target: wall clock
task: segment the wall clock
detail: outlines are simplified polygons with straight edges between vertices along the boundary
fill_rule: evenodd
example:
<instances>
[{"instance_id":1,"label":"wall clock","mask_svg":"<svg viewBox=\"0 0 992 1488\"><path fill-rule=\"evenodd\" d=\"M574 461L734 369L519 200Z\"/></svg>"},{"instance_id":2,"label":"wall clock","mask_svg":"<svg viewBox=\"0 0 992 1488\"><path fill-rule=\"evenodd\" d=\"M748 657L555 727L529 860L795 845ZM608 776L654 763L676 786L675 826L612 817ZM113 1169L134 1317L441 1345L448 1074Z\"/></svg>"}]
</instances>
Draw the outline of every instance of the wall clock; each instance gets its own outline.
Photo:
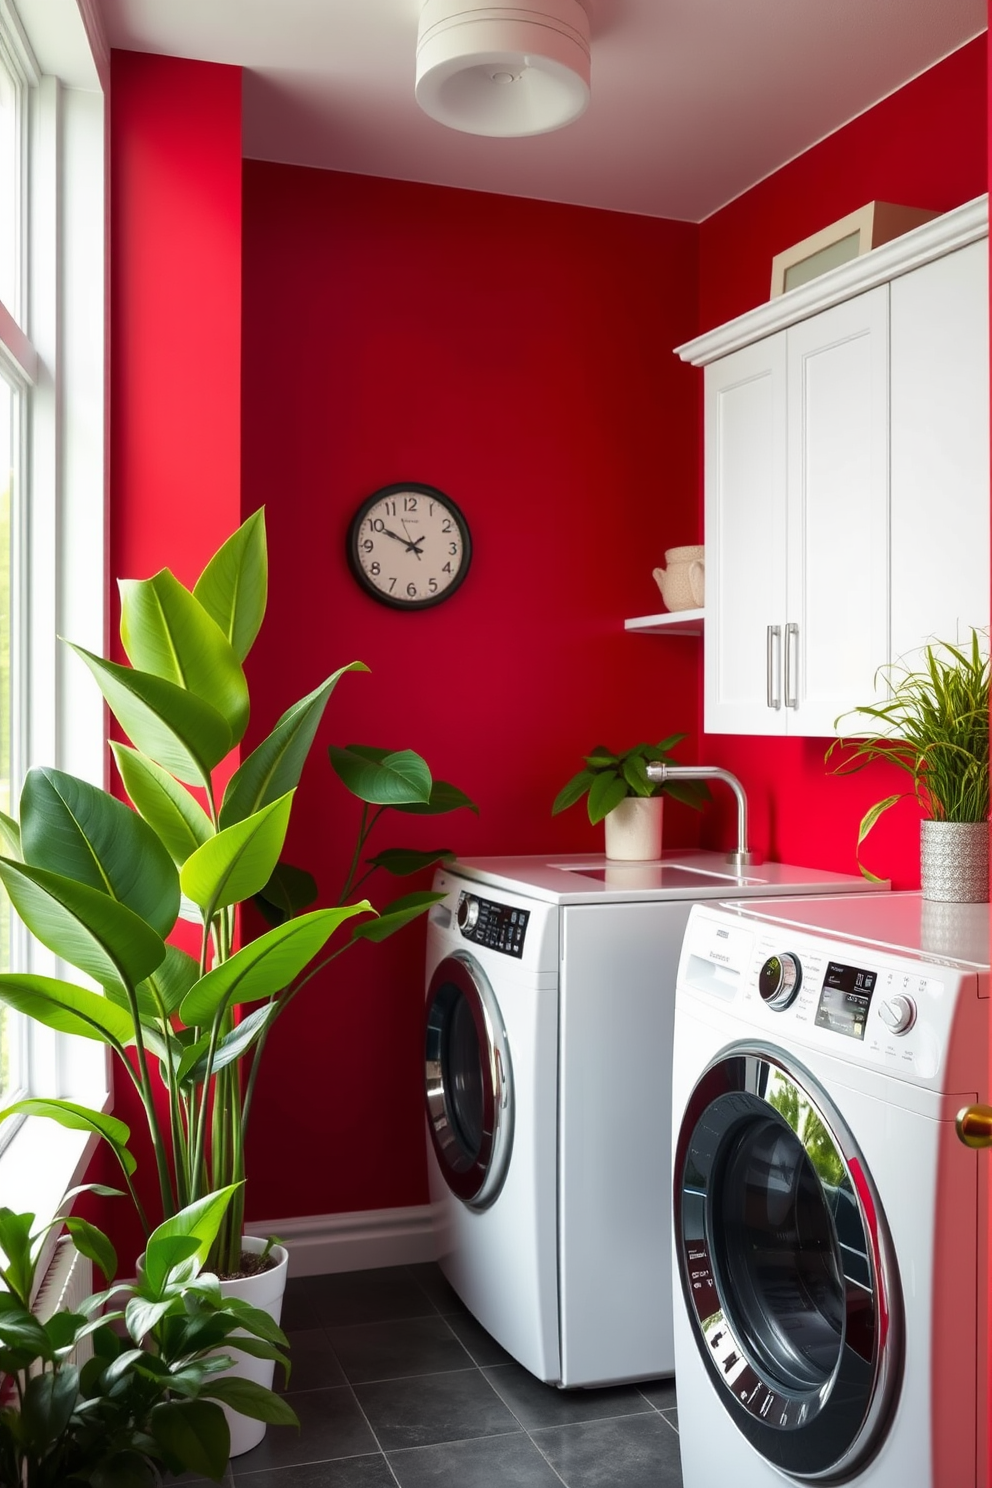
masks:
<instances>
[{"instance_id":1,"label":"wall clock","mask_svg":"<svg viewBox=\"0 0 992 1488\"><path fill-rule=\"evenodd\" d=\"M405 610L422 609L448 599L465 579L471 560L471 538L465 518L452 500L432 486L404 481L378 489L361 504L350 523L347 541L347 557L355 578L367 592L382 603Z\"/></svg>"}]
</instances>

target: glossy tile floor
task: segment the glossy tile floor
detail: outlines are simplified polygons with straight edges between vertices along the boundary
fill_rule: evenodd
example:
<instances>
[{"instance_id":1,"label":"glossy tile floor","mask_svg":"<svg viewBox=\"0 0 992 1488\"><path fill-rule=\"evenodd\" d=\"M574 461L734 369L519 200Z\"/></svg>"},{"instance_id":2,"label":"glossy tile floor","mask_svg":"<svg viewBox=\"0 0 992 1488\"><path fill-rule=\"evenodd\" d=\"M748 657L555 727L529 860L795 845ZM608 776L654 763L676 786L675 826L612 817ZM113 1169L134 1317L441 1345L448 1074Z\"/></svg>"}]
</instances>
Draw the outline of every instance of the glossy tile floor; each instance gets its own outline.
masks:
<instances>
[{"instance_id":1,"label":"glossy tile floor","mask_svg":"<svg viewBox=\"0 0 992 1488\"><path fill-rule=\"evenodd\" d=\"M260 1446L232 1460L225 1483L240 1488L453 1488L653 1488L681 1488L675 1393L671 1380L593 1390L562 1391L539 1383L501 1348L468 1313L435 1265L418 1265L289 1280L282 1321L292 1344L293 1369L287 1393L300 1419L302 1431L270 1426Z\"/></svg>"}]
</instances>

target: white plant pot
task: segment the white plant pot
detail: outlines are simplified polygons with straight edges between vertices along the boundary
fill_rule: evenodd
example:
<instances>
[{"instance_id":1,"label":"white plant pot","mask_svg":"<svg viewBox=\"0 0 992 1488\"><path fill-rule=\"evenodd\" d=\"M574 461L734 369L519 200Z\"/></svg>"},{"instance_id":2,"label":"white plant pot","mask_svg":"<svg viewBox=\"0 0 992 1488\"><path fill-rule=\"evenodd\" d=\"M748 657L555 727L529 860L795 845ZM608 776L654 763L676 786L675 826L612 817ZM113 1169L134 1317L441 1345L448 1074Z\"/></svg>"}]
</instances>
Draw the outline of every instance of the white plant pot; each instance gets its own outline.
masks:
<instances>
[{"instance_id":1,"label":"white plant pot","mask_svg":"<svg viewBox=\"0 0 992 1488\"><path fill-rule=\"evenodd\" d=\"M220 1288L224 1297L236 1297L269 1314L278 1325L280 1320L282 1303L288 1272L288 1249L276 1244L269 1253L277 1263L267 1271L251 1276L220 1280ZM230 1429L232 1458L250 1450L259 1444L265 1435L266 1423L243 1415L222 1405ZM235 1353L236 1362L227 1373L272 1388L276 1361ZM247 1236L242 1239L242 1250L256 1255L264 1249L266 1240Z\"/></svg>"},{"instance_id":2,"label":"white plant pot","mask_svg":"<svg viewBox=\"0 0 992 1488\"><path fill-rule=\"evenodd\" d=\"M608 859L632 861L653 861L661 856L663 796L650 797L627 797L605 817L605 852Z\"/></svg>"}]
</instances>

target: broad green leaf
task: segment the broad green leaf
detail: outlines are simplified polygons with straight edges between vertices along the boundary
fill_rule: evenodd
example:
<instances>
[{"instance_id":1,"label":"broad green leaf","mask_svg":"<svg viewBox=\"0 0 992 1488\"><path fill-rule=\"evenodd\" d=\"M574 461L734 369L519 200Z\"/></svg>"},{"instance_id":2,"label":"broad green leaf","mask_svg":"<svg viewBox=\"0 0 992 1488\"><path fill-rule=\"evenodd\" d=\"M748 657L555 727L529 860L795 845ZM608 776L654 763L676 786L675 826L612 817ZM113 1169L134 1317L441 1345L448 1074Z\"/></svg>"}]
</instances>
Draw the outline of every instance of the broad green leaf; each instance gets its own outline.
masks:
<instances>
[{"instance_id":1,"label":"broad green leaf","mask_svg":"<svg viewBox=\"0 0 992 1488\"><path fill-rule=\"evenodd\" d=\"M37 1098L27 1098L0 1110L0 1122L11 1116L18 1114L41 1116L55 1121L68 1129L94 1132L106 1140L113 1149L127 1174L132 1174L137 1166L136 1161L126 1147L131 1132L126 1124L113 1116L64 1100Z\"/></svg>"},{"instance_id":2,"label":"broad green leaf","mask_svg":"<svg viewBox=\"0 0 992 1488\"><path fill-rule=\"evenodd\" d=\"M58 1310L44 1325L53 1354L74 1346L80 1334L86 1328L86 1319L84 1315Z\"/></svg>"},{"instance_id":3,"label":"broad green leaf","mask_svg":"<svg viewBox=\"0 0 992 1488\"><path fill-rule=\"evenodd\" d=\"M197 599L165 568L148 580L121 580L119 586L122 600L121 639L133 668L168 681L214 706L229 725L233 744L242 739L249 717L248 686L240 660L222 629Z\"/></svg>"},{"instance_id":4,"label":"broad green leaf","mask_svg":"<svg viewBox=\"0 0 992 1488\"><path fill-rule=\"evenodd\" d=\"M20 841L20 829L18 823L4 813L0 811L0 853L17 861L22 861L22 855Z\"/></svg>"},{"instance_id":5,"label":"broad green leaf","mask_svg":"<svg viewBox=\"0 0 992 1488\"><path fill-rule=\"evenodd\" d=\"M392 803L395 809L408 814L425 815L444 814L463 807L478 814L479 808L466 794L448 782L434 779L432 783L429 801L425 802Z\"/></svg>"},{"instance_id":6,"label":"broad green leaf","mask_svg":"<svg viewBox=\"0 0 992 1488\"><path fill-rule=\"evenodd\" d=\"M362 662L353 662L335 672L317 688L284 713L270 734L248 757L231 778L226 788L219 819L222 828L243 820L296 786L329 697L340 677L348 672L369 670Z\"/></svg>"},{"instance_id":7,"label":"broad green leaf","mask_svg":"<svg viewBox=\"0 0 992 1488\"><path fill-rule=\"evenodd\" d=\"M316 881L311 874L290 864L279 861L264 888L255 897L256 906L271 925L279 925L306 908L316 900L318 893Z\"/></svg>"},{"instance_id":8,"label":"broad green leaf","mask_svg":"<svg viewBox=\"0 0 992 1488\"><path fill-rule=\"evenodd\" d=\"M356 914L371 911L368 900L345 906L314 911L266 932L209 972L195 985L181 1004L180 1016L188 1028L208 1025L220 1009L270 996L288 986L324 945L336 928L345 920Z\"/></svg>"},{"instance_id":9,"label":"broad green leaf","mask_svg":"<svg viewBox=\"0 0 992 1488\"><path fill-rule=\"evenodd\" d=\"M32 933L51 950L104 985L121 981L137 982L149 975L165 957L163 938L130 909L101 892L58 874L0 858L0 877L17 912Z\"/></svg>"},{"instance_id":10,"label":"broad green leaf","mask_svg":"<svg viewBox=\"0 0 992 1488\"><path fill-rule=\"evenodd\" d=\"M224 1378L211 1381L204 1386L203 1394L221 1401L242 1415L274 1424L299 1426L299 1418L283 1397L251 1380L229 1376Z\"/></svg>"},{"instance_id":11,"label":"broad green leaf","mask_svg":"<svg viewBox=\"0 0 992 1488\"><path fill-rule=\"evenodd\" d=\"M0 1211L0 1268L5 1274L6 1284L21 1305L27 1306L31 1299L35 1266L32 1250L32 1227L35 1217L30 1213L19 1214L4 1206ZM8 1299L0 1290L0 1302L7 1311L15 1310L14 1299ZM6 1113L0 1113L1 1121Z\"/></svg>"},{"instance_id":12,"label":"broad green leaf","mask_svg":"<svg viewBox=\"0 0 992 1488\"><path fill-rule=\"evenodd\" d=\"M597 777L595 771L586 769L579 772L571 778L559 792L554 801L550 813L554 816L577 802L586 792Z\"/></svg>"},{"instance_id":13,"label":"broad green leaf","mask_svg":"<svg viewBox=\"0 0 992 1488\"><path fill-rule=\"evenodd\" d=\"M362 923L353 930L352 940L365 939L375 942L382 941L422 914L446 896L432 891L419 891L393 900L375 920Z\"/></svg>"},{"instance_id":14,"label":"broad green leaf","mask_svg":"<svg viewBox=\"0 0 992 1488\"><path fill-rule=\"evenodd\" d=\"M153 1408L149 1420L149 1430L161 1449L180 1462L186 1470L218 1481L222 1478L230 1453L230 1433L226 1418L219 1404L204 1399L163 1402Z\"/></svg>"},{"instance_id":15,"label":"broad green leaf","mask_svg":"<svg viewBox=\"0 0 992 1488\"><path fill-rule=\"evenodd\" d=\"M335 772L350 792L367 803L390 806L413 802L426 803L430 801L432 781L427 763L415 751L405 750L391 752L369 746L349 745L345 748L331 745L328 750L329 759Z\"/></svg>"},{"instance_id":16,"label":"broad green leaf","mask_svg":"<svg viewBox=\"0 0 992 1488\"><path fill-rule=\"evenodd\" d=\"M128 1332L135 1342L139 1343L150 1333L169 1311L174 1302L174 1298L151 1297L140 1294L131 1297L126 1304L125 1315Z\"/></svg>"},{"instance_id":17,"label":"broad green leaf","mask_svg":"<svg viewBox=\"0 0 992 1488\"><path fill-rule=\"evenodd\" d=\"M449 849L438 849L430 851L422 851L395 848L385 850L366 860L371 867L384 869L395 876L409 876L436 863L450 864L455 861L455 853Z\"/></svg>"},{"instance_id":18,"label":"broad green leaf","mask_svg":"<svg viewBox=\"0 0 992 1488\"><path fill-rule=\"evenodd\" d=\"M172 1236L193 1236L198 1242L198 1248L195 1254L200 1264L204 1262L216 1236L233 1195L242 1185L238 1183L222 1188L187 1206L158 1226L149 1238L149 1246L154 1241Z\"/></svg>"},{"instance_id":19,"label":"broad green leaf","mask_svg":"<svg viewBox=\"0 0 992 1488\"><path fill-rule=\"evenodd\" d=\"M252 1306L240 1299L225 1297L224 1305L237 1313L238 1324L263 1340L282 1348L288 1348L288 1340L285 1333L266 1311Z\"/></svg>"},{"instance_id":20,"label":"broad green leaf","mask_svg":"<svg viewBox=\"0 0 992 1488\"><path fill-rule=\"evenodd\" d=\"M213 619L227 638L240 660L244 661L260 628L265 613L267 598L267 560L264 509L259 509L249 517L210 559L193 589L194 596Z\"/></svg>"},{"instance_id":21,"label":"broad green leaf","mask_svg":"<svg viewBox=\"0 0 992 1488\"><path fill-rule=\"evenodd\" d=\"M103 995L60 980L36 975L6 973L0 975L0 1002L46 1026L60 1033L70 1033L97 1041L125 1046L133 1036L133 1022L129 1013Z\"/></svg>"},{"instance_id":22,"label":"broad green leaf","mask_svg":"<svg viewBox=\"0 0 992 1488\"><path fill-rule=\"evenodd\" d=\"M169 934L178 917L179 887L176 869L154 831L135 811L91 783L47 767L29 770L21 795L20 806L22 855L25 864L57 873L104 893L131 909L163 937Z\"/></svg>"},{"instance_id":23,"label":"broad green leaf","mask_svg":"<svg viewBox=\"0 0 992 1488\"><path fill-rule=\"evenodd\" d=\"M648 779L646 772L646 760L639 754L635 753L624 761L621 768L621 775L628 786L638 797L649 797L655 788L653 782Z\"/></svg>"},{"instance_id":24,"label":"broad green leaf","mask_svg":"<svg viewBox=\"0 0 992 1488\"><path fill-rule=\"evenodd\" d=\"M590 822L594 824L600 821L628 795L626 782L617 774L605 772L596 777L590 786L587 804L587 811Z\"/></svg>"},{"instance_id":25,"label":"broad green leaf","mask_svg":"<svg viewBox=\"0 0 992 1488\"><path fill-rule=\"evenodd\" d=\"M56 1372L47 1371L30 1379L21 1401L22 1426L28 1441L43 1452L60 1437L67 1427L78 1397L79 1370L72 1366L66 1366Z\"/></svg>"},{"instance_id":26,"label":"broad green leaf","mask_svg":"<svg viewBox=\"0 0 992 1488\"><path fill-rule=\"evenodd\" d=\"M48 1337L39 1321L27 1309L19 1308L15 1310L0 1310L0 1342L4 1347L17 1350L29 1351L32 1355L47 1358L51 1358L51 1347Z\"/></svg>"},{"instance_id":27,"label":"broad green leaf","mask_svg":"<svg viewBox=\"0 0 992 1488\"><path fill-rule=\"evenodd\" d=\"M294 792L290 792L246 819L222 830L193 853L180 870L180 882L183 893L211 915L218 910L251 897L264 887L277 863L285 838Z\"/></svg>"},{"instance_id":28,"label":"broad green leaf","mask_svg":"<svg viewBox=\"0 0 992 1488\"><path fill-rule=\"evenodd\" d=\"M268 1003L245 1017L227 1034L218 1043L208 1071L206 1051L202 1051L193 1066L188 1069L180 1065L180 1079L195 1085L201 1083L210 1073L214 1073L240 1058L252 1047L279 1011L277 1003ZM202 1050L203 1043L210 1040L202 1040L194 1047Z\"/></svg>"},{"instance_id":29,"label":"broad green leaf","mask_svg":"<svg viewBox=\"0 0 992 1488\"><path fill-rule=\"evenodd\" d=\"M81 1216L68 1215L64 1222L77 1251L98 1265L108 1283L115 1279L117 1268L117 1257L115 1249L109 1239L104 1233Z\"/></svg>"},{"instance_id":30,"label":"broad green leaf","mask_svg":"<svg viewBox=\"0 0 992 1488\"><path fill-rule=\"evenodd\" d=\"M199 1241L195 1236L185 1234L153 1235L149 1240L144 1254L142 1288L150 1288L153 1294L160 1296L172 1270L184 1261L197 1254L199 1250Z\"/></svg>"},{"instance_id":31,"label":"broad green leaf","mask_svg":"<svg viewBox=\"0 0 992 1488\"><path fill-rule=\"evenodd\" d=\"M137 986L138 1007L142 1017L159 1017L159 1006L168 1018L178 1010L182 1001L199 978L199 966L194 958L174 945L168 944L165 958L151 975Z\"/></svg>"},{"instance_id":32,"label":"broad green leaf","mask_svg":"<svg viewBox=\"0 0 992 1488\"><path fill-rule=\"evenodd\" d=\"M203 785L214 768L232 748L232 733L222 714L208 702L163 679L102 659L78 646L72 646L96 678L107 704L136 748L184 782Z\"/></svg>"},{"instance_id":33,"label":"broad green leaf","mask_svg":"<svg viewBox=\"0 0 992 1488\"><path fill-rule=\"evenodd\" d=\"M174 863L179 866L201 845L214 834L214 828L207 814L190 792L167 771L146 756L119 742L112 741L111 745L123 784L136 809L156 834Z\"/></svg>"}]
</instances>

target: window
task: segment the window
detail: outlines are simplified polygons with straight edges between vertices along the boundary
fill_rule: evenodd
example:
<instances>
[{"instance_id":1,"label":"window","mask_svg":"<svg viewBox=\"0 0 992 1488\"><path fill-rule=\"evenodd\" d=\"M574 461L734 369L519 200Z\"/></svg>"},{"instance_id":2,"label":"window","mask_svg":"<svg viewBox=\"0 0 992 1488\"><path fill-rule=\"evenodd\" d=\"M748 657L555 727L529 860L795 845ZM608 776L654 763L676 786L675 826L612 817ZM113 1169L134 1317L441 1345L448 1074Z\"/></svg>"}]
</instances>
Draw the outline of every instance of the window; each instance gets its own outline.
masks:
<instances>
[{"instance_id":1,"label":"window","mask_svg":"<svg viewBox=\"0 0 992 1488\"><path fill-rule=\"evenodd\" d=\"M104 107L101 74L108 54L94 31L94 11L71 0L0 0L0 811L16 816L21 781L32 764L49 764L103 784L105 753L102 702L69 662L57 638L63 634L100 653L104 647L104 401ZM51 1033L0 1008L0 1109L24 1091L105 1105L109 1080L101 1046ZM50 1213L86 1156L80 1135L31 1118L18 1124L16 1118L0 1123L0 1188L4 1203ZM29 938L5 902L0 902L0 968L65 975L55 959Z\"/></svg>"}]
</instances>

